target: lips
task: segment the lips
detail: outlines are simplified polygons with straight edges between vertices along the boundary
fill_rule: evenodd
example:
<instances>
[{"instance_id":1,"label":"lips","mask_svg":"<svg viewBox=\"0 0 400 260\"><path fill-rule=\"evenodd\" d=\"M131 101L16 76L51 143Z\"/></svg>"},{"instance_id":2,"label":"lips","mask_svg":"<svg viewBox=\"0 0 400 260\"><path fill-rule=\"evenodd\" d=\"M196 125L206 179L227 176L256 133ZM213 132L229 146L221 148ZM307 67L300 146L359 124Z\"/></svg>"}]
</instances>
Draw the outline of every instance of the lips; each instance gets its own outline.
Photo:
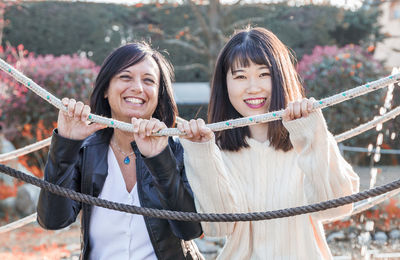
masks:
<instances>
[{"instance_id":1,"label":"lips","mask_svg":"<svg viewBox=\"0 0 400 260\"><path fill-rule=\"evenodd\" d=\"M266 102L266 98L248 98L250 99L245 99L244 101L247 106L251 108L256 109L260 108L264 106Z\"/></svg>"}]
</instances>

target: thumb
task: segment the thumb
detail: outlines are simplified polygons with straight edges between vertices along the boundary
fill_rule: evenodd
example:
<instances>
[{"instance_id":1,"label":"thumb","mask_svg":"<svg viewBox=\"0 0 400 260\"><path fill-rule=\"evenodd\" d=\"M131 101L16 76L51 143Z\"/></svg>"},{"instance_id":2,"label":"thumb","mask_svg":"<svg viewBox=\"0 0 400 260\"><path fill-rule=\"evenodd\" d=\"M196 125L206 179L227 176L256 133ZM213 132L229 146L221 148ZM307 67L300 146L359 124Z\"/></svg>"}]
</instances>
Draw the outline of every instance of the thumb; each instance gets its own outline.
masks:
<instances>
[{"instance_id":1,"label":"thumb","mask_svg":"<svg viewBox=\"0 0 400 260\"><path fill-rule=\"evenodd\" d=\"M107 125L97 123L93 123L93 124L88 125L88 132L91 134L97 131L108 127Z\"/></svg>"}]
</instances>

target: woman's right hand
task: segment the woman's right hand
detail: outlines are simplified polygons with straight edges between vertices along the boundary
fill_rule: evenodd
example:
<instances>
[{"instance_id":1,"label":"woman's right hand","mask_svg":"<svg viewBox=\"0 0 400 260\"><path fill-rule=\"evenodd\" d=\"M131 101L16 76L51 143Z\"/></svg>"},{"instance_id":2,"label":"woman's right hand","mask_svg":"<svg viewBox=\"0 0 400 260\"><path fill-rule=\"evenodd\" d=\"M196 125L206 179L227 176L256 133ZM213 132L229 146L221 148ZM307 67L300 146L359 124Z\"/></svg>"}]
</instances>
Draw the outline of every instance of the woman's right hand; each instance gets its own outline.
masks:
<instances>
[{"instance_id":1,"label":"woman's right hand","mask_svg":"<svg viewBox=\"0 0 400 260\"><path fill-rule=\"evenodd\" d=\"M88 105L84 105L81 101L77 102L73 99L63 98L62 103L68 108L67 112L60 110L59 112L57 124L58 132L59 135L65 138L77 140L82 140L89 136L93 133L108 126L96 123L88 124L87 119L90 113L90 108Z\"/></svg>"},{"instance_id":2,"label":"woman's right hand","mask_svg":"<svg viewBox=\"0 0 400 260\"><path fill-rule=\"evenodd\" d=\"M185 135L180 136L180 138L183 138L193 142L207 142L214 138L214 134L206 125L203 119L199 119L195 120L193 119L188 122L189 121L185 121L182 123L179 122L177 125L178 130L185 133L187 134Z\"/></svg>"}]
</instances>

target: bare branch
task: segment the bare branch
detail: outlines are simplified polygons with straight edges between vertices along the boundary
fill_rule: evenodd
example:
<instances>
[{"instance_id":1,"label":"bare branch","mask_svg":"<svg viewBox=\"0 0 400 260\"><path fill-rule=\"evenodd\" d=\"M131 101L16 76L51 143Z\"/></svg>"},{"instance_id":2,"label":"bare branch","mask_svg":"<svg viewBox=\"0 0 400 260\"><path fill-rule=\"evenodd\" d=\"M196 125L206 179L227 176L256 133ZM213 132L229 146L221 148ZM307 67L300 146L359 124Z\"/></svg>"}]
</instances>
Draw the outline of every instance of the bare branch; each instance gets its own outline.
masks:
<instances>
[{"instance_id":1,"label":"bare branch","mask_svg":"<svg viewBox=\"0 0 400 260\"><path fill-rule=\"evenodd\" d=\"M194 45L184 41L177 39L168 39L163 41L168 44L175 44L181 46L190 50L196 53L203 55L208 55L207 51L206 51L195 46Z\"/></svg>"},{"instance_id":2,"label":"bare branch","mask_svg":"<svg viewBox=\"0 0 400 260\"><path fill-rule=\"evenodd\" d=\"M265 18L261 17L253 17L251 18L243 19L238 21L234 23L227 28L231 29L235 29L244 25L246 25L250 23L257 22L261 22L265 20Z\"/></svg>"},{"instance_id":3,"label":"bare branch","mask_svg":"<svg viewBox=\"0 0 400 260\"><path fill-rule=\"evenodd\" d=\"M199 22L202 29L202 30L207 38L208 41L211 42L211 35L210 35L208 30L209 26L208 26L206 21L198 8L199 8L192 0L188 0L189 3L196 17Z\"/></svg>"},{"instance_id":4,"label":"bare branch","mask_svg":"<svg viewBox=\"0 0 400 260\"><path fill-rule=\"evenodd\" d=\"M201 69L208 73L209 72L209 68L203 64L198 63L194 63L192 64L180 66L174 66L175 70L186 70L197 69Z\"/></svg>"}]
</instances>

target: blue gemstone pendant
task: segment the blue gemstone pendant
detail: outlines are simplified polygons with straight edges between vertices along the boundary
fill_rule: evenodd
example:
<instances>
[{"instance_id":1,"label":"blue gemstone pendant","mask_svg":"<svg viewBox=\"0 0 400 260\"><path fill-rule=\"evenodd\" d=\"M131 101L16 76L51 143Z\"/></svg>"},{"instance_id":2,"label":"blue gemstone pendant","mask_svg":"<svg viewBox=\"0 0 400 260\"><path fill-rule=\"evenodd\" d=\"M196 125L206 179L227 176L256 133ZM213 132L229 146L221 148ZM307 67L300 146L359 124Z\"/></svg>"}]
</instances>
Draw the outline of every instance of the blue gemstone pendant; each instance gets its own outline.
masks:
<instances>
[{"instance_id":1,"label":"blue gemstone pendant","mask_svg":"<svg viewBox=\"0 0 400 260\"><path fill-rule=\"evenodd\" d=\"M129 164L130 162L129 156L127 156L126 158L125 156L124 163L125 164Z\"/></svg>"}]
</instances>

